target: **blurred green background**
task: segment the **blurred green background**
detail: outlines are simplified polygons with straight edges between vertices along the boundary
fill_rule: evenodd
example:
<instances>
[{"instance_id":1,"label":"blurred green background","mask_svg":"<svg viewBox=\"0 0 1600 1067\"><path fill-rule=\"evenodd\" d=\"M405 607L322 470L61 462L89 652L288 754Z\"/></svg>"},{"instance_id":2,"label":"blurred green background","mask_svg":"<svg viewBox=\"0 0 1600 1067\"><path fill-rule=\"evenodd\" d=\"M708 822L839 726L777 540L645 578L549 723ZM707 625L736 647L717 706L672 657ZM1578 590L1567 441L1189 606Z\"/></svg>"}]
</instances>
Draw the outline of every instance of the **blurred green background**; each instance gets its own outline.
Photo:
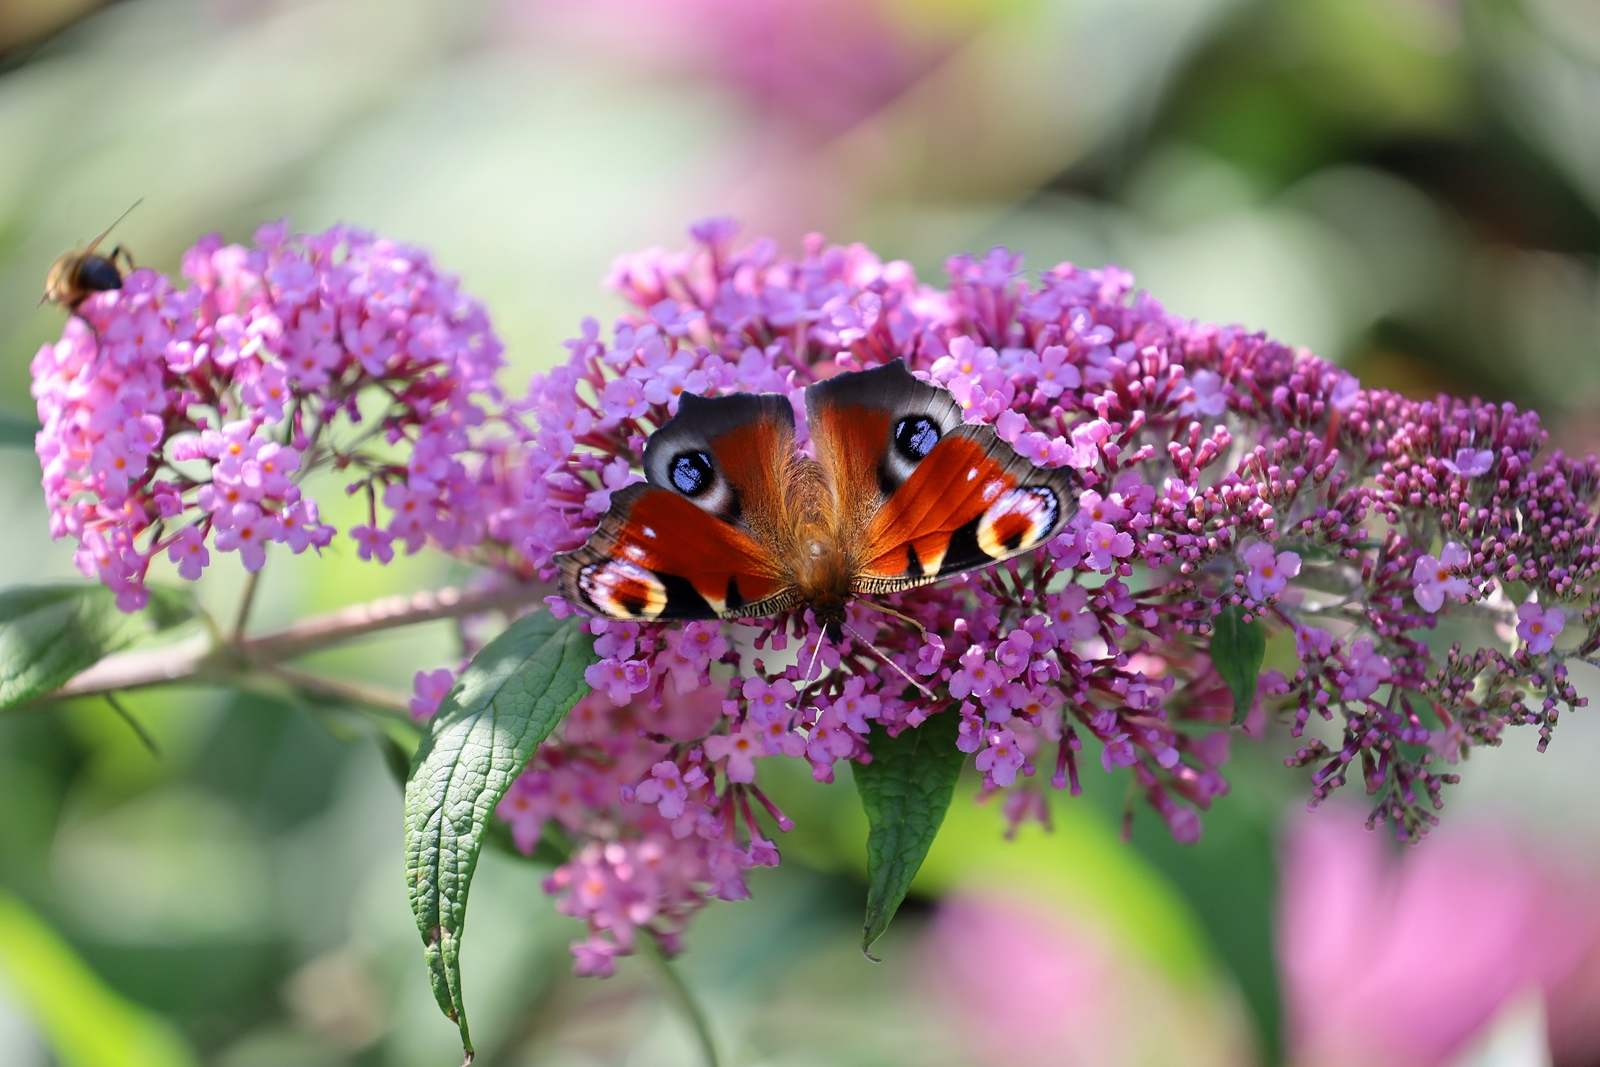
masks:
<instances>
[{"instance_id":1,"label":"blurred green background","mask_svg":"<svg viewBox=\"0 0 1600 1067\"><path fill-rule=\"evenodd\" d=\"M513 362L508 389L559 358L580 317L621 310L598 285L615 253L681 241L688 220L728 212L793 247L807 230L867 243L938 283L945 255L1008 244L1031 265L1120 263L1177 313L1262 328L1413 396L1448 390L1535 406L1566 448L1600 444L1600 11L1591 0L133 0L6 0L0 4L0 415L31 421L27 364L62 316L35 306L49 262L143 198L115 235L143 264L174 272L181 249L210 229L246 241L259 222L287 215L301 231L344 221L426 246L488 305ZM0 715L0 1067L431 1065L457 1061L455 1030L433 1005L401 879L400 792L369 734L341 710L200 690L155 690L125 699L160 744L155 756L99 701ZM1275 731L1260 746L1235 745L1234 792L1208 816L1200 845L1179 849L1145 813L1122 846L1123 783L1089 771L1083 800L1056 802L1056 833L1002 843L1000 815L961 794L918 889L872 966L859 956L861 835L852 789L769 776L800 828L748 903L711 906L695 926L680 971L705 1004L731 1064L1236 1064L1331 1061L1287 1045L1273 923L1281 826L1307 792L1301 775L1280 768L1289 740ZM697 1062L687 1029L651 969L632 960L609 982L572 979L565 947L578 933L543 897L537 865L493 853L481 865L463 957L483 1064L672 1064ZM1539 757L1529 736L1472 761L1446 812L1464 826L1489 817L1570 864L1600 864L1599 725L1579 714ZM940 897L952 892L1047 916L1082 972L1000 971L1003 1004L985 1008ZM465 577L452 563L423 556L378 569L338 553L270 563L256 625ZM8 515L0 585L74 576L68 545L50 543L32 452L0 447L0 506ZM414 670L453 662L453 634L440 623L320 656L319 667L402 691ZM1072 1021L1080 1037L1024 1054L985 1033L1026 1029L1010 1009ZM208 570L201 599L226 614L241 584L226 564ZM1598 1046L1560 1053L1559 1063L1600 1063Z\"/></svg>"}]
</instances>

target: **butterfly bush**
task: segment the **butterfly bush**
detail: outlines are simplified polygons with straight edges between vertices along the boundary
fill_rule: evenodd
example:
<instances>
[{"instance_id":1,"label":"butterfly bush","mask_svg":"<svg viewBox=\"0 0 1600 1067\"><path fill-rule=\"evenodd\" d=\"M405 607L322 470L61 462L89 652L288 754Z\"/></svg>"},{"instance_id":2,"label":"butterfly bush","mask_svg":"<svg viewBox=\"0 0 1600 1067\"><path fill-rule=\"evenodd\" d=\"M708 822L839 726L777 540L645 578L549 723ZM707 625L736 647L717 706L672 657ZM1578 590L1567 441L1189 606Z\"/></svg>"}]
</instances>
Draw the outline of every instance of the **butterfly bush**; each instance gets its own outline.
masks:
<instances>
[{"instance_id":1,"label":"butterfly bush","mask_svg":"<svg viewBox=\"0 0 1600 1067\"><path fill-rule=\"evenodd\" d=\"M1257 669L1212 640L1221 626L1265 629L1269 654L1241 732L1258 738L1275 711L1299 743L1288 763L1309 770L1313 806L1359 775L1380 820L1411 841L1427 831L1460 759L1514 725L1535 726L1543 749L1562 709L1583 706L1567 675L1570 662L1600 663L1600 609L1593 608L1600 463L1551 450L1535 415L1504 405L1367 390L1337 366L1258 334L1174 317L1121 270L1060 265L1030 277L1008 251L949 259L944 289L920 282L910 266L812 236L794 258L766 239L739 247L730 221L697 224L691 249L622 256L607 282L632 307L608 331L586 319L565 360L509 401L493 385L501 350L482 309L416 251L342 227L308 238L267 226L252 250L207 238L185 256L186 288L146 270L91 300L33 363L53 532L80 540L79 565L138 608L149 562L163 551L193 578L216 549L259 568L266 543L322 548L335 535L297 481L311 468L333 468L367 504L368 520L347 531L365 558L436 544L518 579L554 579L557 555L584 544L618 489L639 480L645 439L676 413L682 394L781 393L802 413L808 384L901 359L1037 465L1070 468L1077 492L1066 528L1036 554L909 591L851 605L842 641L828 641L807 611L763 619L662 624L585 619L597 656L586 695L513 785L497 810L523 852L548 839L570 849L545 886L591 933L573 948L580 972L605 975L644 931L672 948L705 901L747 896L746 871L778 862L770 829L792 825L756 782L761 758L801 760L817 781L832 782L842 762L870 763L872 743L943 715L1011 824L1048 817L1050 790L1079 793L1085 773L1122 772L1180 842L1199 838L1201 812L1223 794L1237 700L1225 675ZM418 670L413 714L432 716L454 675Z\"/></svg>"},{"instance_id":2,"label":"butterfly bush","mask_svg":"<svg viewBox=\"0 0 1600 1067\"><path fill-rule=\"evenodd\" d=\"M310 471L327 467L347 477L347 491L365 497L367 520L346 530L363 559L391 560L398 544L413 553L427 543L458 551L483 542L496 496L481 490L514 433L486 437L484 427L503 416L494 378L504 359L483 307L458 291L454 280L435 272L426 253L343 226L310 236L291 236L282 222L258 230L256 248L225 244L213 234L183 254L184 287L151 269L130 272L121 289L96 294L83 303L58 342L43 346L31 364L41 426L37 442L53 536L77 539L76 565L111 588L125 612L145 605L150 563L164 554L184 579L198 579L214 552L236 552L247 571L259 570L272 543L295 553L327 547L337 532L299 482Z\"/></svg>"},{"instance_id":3,"label":"butterfly bush","mask_svg":"<svg viewBox=\"0 0 1600 1067\"><path fill-rule=\"evenodd\" d=\"M755 786L757 758L805 759L817 780L831 782L840 761L870 761L871 738L915 728L933 715L959 716L958 743L1012 822L1049 816L1043 785L1077 794L1087 765L1125 773L1180 842L1199 838L1201 812L1225 792L1235 695L1208 654L1220 613L1276 635L1244 733L1260 737L1268 711L1281 707L1300 746L1288 763L1310 769L1313 806L1356 772L1402 840L1425 833L1460 757L1517 724L1536 725L1542 749L1561 709L1583 705L1566 676L1569 659L1593 660L1600 628L1588 598L1597 562L1594 529L1600 463L1552 451L1535 415L1476 401L1418 401L1371 389L1331 363L1258 334L1170 315L1123 271L1059 265L1030 279L1008 251L949 259L947 288L920 283L910 265L811 237L794 259L765 239L737 248L731 222L700 223L689 251L652 250L619 259L607 283L634 307L607 333L587 319L564 364L534 379L524 406L534 428L525 476L504 508L520 554L544 577L594 530L614 491L640 479L642 446L688 393L781 392L802 412L806 385L901 358L1038 465L1072 468L1080 493L1069 527L1036 555L878 600L921 627L853 604L843 642L828 643L808 614L726 623L649 624L589 619L599 656L586 702L614 710L617 749L596 760L589 725L545 745L509 800L590 842L549 884L570 912L588 917L593 936L577 948L581 970L604 974L641 923L677 936L684 915L708 896L743 897L742 870L777 859L752 813L771 804ZM709 691L721 697L721 712L701 734L675 739L673 703ZM1497 629L1504 641L1429 641L1443 614ZM663 858L698 840L672 885L633 857L648 842ZM528 847L536 816L520 815ZM640 904L638 884L659 894Z\"/></svg>"}]
</instances>

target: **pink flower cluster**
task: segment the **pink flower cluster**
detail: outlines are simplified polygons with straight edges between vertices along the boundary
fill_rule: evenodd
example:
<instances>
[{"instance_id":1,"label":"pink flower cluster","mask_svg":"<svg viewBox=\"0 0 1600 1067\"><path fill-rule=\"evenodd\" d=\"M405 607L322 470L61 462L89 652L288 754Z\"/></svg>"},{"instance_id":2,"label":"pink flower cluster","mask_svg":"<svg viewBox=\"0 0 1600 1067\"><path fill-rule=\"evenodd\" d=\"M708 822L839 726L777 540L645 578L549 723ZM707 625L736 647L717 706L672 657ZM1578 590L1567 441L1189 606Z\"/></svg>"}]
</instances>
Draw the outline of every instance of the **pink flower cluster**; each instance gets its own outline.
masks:
<instances>
[{"instance_id":1,"label":"pink flower cluster","mask_svg":"<svg viewBox=\"0 0 1600 1067\"><path fill-rule=\"evenodd\" d=\"M318 467L347 473L368 502L368 522L350 528L362 558L392 559L396 541L416 552L427 540L451 550L483 540L495 497L480 490L480 478L494 467L473 434L499 407L494 377L503 361L486 313L419 251L342 226L314 236L291 236L280 222L260 228L255 249L225 244L213 234L184 255L185 288L149 269L131 272L120 290L95 294L69 319L60 341L42 348L31 365L42 428L37 438L53 535L77 538L79 569L114 589L124 611L144 606L149 563L164 552L185 579L197 578L215 551L236 553L251 572L263 566L267 544L280 544L295 553L327 547L335 533L299 482ZM379 522L380 497L389 519Z\"/></svg>"},{"instance_id":2,"label":"pink flower cluster","mask_svg":"<svg viewBox=\"0 0 1600 1067\"><path fill-rule=\"evenodd\" d=\"M1293 637L1293 664L1262 675L1251 735L1282 705L1318 802L1359 771L1382 819L1413 840L1435 821L1448 764L1516 724L1537 725L1542 748L1563 709L1583 705L1567 678L1569 660L1600 665L1600 609L1590 603L1600 560L1600 462L1551 452L1535 415L1476 401L1419 402L1362 387L1344 370L1260 335L1173 317L1121 271L1059 265L1030 278L1005 250L950 259L946 289L920 283L909 265L813 237L791 258L769 240L738 247L727 220L697 224L692 249L622 257L609 282L633 307L608 333L586 319L565 363L533 379L527 397L502 405L493 381L501 354L484 312L416 251L346 229L298 239L266 226L253 250L205 239L185 257L186 289L139 270L117 291L95 295L33 364L53 533L81 541L80 564L137 609L150 561L163 551L192 577L220 550L259 568L267 543L322 548L334 534L299 481L316 468L345 472L369 517L349 531L366 558L437 544L521 577L554 577L554 556L584 543L618 489L638 479L645 439L676 412L683 393L779 392L803 411L804 388L831 375L902 359L1037 464L1069 468L1080 490L1067 529L1035 556L881 599L916 625L853 604L845 641L828 642L808 615L665 626L589 620L597 654L588 696L500 808L527 849L553 817L575 843L549 887L593 932L578 948L581 969L603 974L643 927L671 941L706 896L744 896L743 870L778 859L754 813L788 826L755 785L757 757L804 759L817 781L832 782L841 761L870 759L869 742L946 714L958 718L957 742L1012 820L1049 817L1044 786L1079 792L1082 759L1127 775L1179 841L1196 840L1208 804L1225 791L1234 697L1208 654L1219 613ZM1429 647L1441 612L1483 629L1472 646ZM448 671L420 672L412 712L431 716L450 685Z\"/></svg>"},{"instance_id":3,"label":"pink flower cluster","mask_svg":"<svg viewBox=\"0 0 1600 1067\"><path fill-rule=\"evenodd\" d=\"M739 740L708 734L723 712L718 694L708 689L668 690L654 707L643 701L617 703L600 687L576 704L564 723L560 739L544 744L496 809L510 826L516 846L531 854L551 820L579 845L546 881L546 890L558 896L558 911L588 921L592 936L572 946L579 974L610 975L615 957L631 952L642 928L674 950L690 917L711 897L732 901L749 897L743 874L750 867L776 865L779 854L757 825L752 799L785 831L792 825L754 784L749 757L738 752ZM711 777L719 764L726 768L727 783L719 797ZM722 750L713 760L709 751L720 743ZM738 774L741 756L749 775Z\"/></svg>"},{"instance_id":4,"label":"pink flower cluster","mask_svg":"<svg viewBox=\"0 0 1600 1067\"><path fill-rule=\"evenodd\" d=\"M1448 776L1433 766L1519 722L1537 723L1546 737L1560 706L1580 706L1563 661L1600 648L1595 610L1585 608L1577 647L1557 650L1553 641L1587 598L1600 557L1593 532L1600 463L1546 454L1535 417L1479 402L1418 403L1361 387L1346 371L1259 335L1173 317L1120 271L1057 266L1029 280L1009 252L950 259L948 289L920 284L910 266L812 237L794 259L766 240L738 248L728 221L698 224L692 249L619 258L609 284L635 307L608 335L588 319L565 364L534 379L524 408L536 422L523 478L501 502L502 533L542 576L554 575L553 556L583 543L617 489L637 479L644 440L675 413L682 393L781 392L802 411L805 386L834 374L903 359L1038 464L1071 467L1083 489L1068 529L1035 557L882 599L925 629L853 607L845 642L827 643L807 615L678 626L590 620L601 658L588 681L615 706L658 711L685 692L717 690L723 714L665 758L641 758L618 788L668 822L737 809L760 755L806 759L818 781L832 781L839 760L864 759L875 732L899 733L939 713L960 716L958 746L973 756L985 790L1012 790L1003 808L1013 820L1049 814L1036 780L1077 793L1084 744L1093 743L1104 771L1125 770L1180 841L1197 839L1202 811L1225 790L1233 695L1207 656L1213 617L1226 608L1294 634L1299 669L1262 678L1268 705L1288 701L1297 737L1315 714L1337 731L1302 748L1290 763L1314 766L1314 800L1332 792L1356 763L1402 838L1425 831ZM1433 655L1420 634L1465 600L1518 646ZM612 844L666 839L628 822L604 821L591 860ZM1536 594L1548 606L1515 608L1508 598Z\"/></svg>"},{"instance_id":5,"label":"pink flower cluster","mask_svg":"<svg viewBox=\"0 0 1600 1067\"><path fill-rule=\"evenodd\" d=\"M1313 803L1344 784L1352 767L1358 766L1369 793L1380 798L1372 818L1393 820L1400 837L1413 839L1437 821L1441 787L1457 777L1434 769L1439 760L1455 764L1469 745L1498 743L1507 725L1536 725L1542 751L1562 710L1585 705L1568 680L1567 659L1593 663L1600 644L1600 614L1591 603L1600 552L1595 533L1600 462L1545 451L1547 438L1533 413L1449 397L1418 403L1387 392L1354 390L1336 404L1321 435L1338 446L1340 494L1312 513L1288 511L1279 538L1301 535L1319 552L1314 583L1271 614L1296 629L1300 665L1291 678L1269 671L1263 690L1296 706L1294 733L1298 737L1314 716L1341 726L1341 738L1317 737L1295 754L1290 764L1313 766ZM1459 641L1439 655L1421 635L1447 610L1484 627L1484 640L1468 652ZM1569 622L1581 620L1581 633L1567 648L1555 648Z\"/></svg>"}]
</instances>

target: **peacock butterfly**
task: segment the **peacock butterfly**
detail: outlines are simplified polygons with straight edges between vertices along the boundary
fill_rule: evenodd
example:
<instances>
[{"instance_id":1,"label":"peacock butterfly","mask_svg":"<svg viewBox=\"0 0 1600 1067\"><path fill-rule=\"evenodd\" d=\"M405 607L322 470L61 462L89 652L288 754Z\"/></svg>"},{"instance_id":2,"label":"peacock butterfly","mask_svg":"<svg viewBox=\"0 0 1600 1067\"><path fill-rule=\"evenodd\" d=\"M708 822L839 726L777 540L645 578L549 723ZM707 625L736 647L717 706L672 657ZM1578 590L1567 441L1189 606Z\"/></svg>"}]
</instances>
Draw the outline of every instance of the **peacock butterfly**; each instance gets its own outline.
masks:
<instances>
[{"instance_id":1,"label":"peacock butterfly","mask_svg":"<svg viewBox=\"0 0 1600 1067\"><path fill-rule=\"evenodd\" d=\"M840 374L806 388L806 412L815 458L797 452L793 407L781 394L735 394L711 399L684 393L678 414L650 436L642 455L646 480L613 493L609 509L584 546L558 556L560 593L568 602L609 618L645 621L763 616L806 605L835 641L852 597L901 591L1001 561L1038 547L1062 529L1068 518L1070 471L1035 467L986 425L964 423L962 409L947 389L914 377L900 360L877 368Z\"/></svg>"}]
</instances>

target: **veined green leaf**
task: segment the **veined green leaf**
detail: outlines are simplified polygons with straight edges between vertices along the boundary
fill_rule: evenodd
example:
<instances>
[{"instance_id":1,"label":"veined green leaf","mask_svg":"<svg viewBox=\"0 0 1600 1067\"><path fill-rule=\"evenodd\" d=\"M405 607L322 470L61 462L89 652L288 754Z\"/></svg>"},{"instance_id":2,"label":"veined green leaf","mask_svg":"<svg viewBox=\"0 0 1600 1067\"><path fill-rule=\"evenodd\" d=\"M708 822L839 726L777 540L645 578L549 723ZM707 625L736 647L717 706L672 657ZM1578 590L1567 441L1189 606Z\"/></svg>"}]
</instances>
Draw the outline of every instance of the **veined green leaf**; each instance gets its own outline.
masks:
<instances>
[{"instance_id":1,"label":"veined green leaf","mask_svg":"<svg viewBox=\"0 0 1600 1067\"><path fill-rule=\"evenodd\" d=\"M1214 619L1209 651L1214 666L1232 691L1234 699L1233 723L1237 724L1244 721L1254 701L1266 645L1265 627L1258 618L1248 623L1243 621L1243 609L1235 605L1227 605Z\"/></svg>"},{"instance_id":2,"label":"veined green leaf","mask_svg":"<svg viewBox=\"0 0 1600 1067\"><path fill-rule=\"evenodd\" d=\"M468 1063L474 1055L462 996L459 955L468 891L494 810L537 747L588 689L584 670L596 661L592 641L577 617L560 620L543 611L518 619L474 658L445 699L416 753L406 791L405 863L411 904L423 941L432 984L441 1009L458 1025Z\"/></svg>"},{"instance_id":3,"label":"veined green leaf","mask_svg":"<svg viewBox=\"0 0 1600 1067\"><path fill-rule=\"evenodd\" d=\"M81 671L141 637L170 628L196 615L195 601L186 590L152 586L148 608L128 615L117 609L113 592L98 583L64 583L51 585L14 587L0 592L0 709L9 708L54 691Z\"/></svg>"},{"instance_id":4,"label":"veined green leaf","mask_svg":"<svg viewBox=\"0 0 1600 1067\"><path fill-rule=\"evenodd\" d=\"M869 890L861 949L870 957L871 947L887 928L931 846L948 808L966 755L955 746L961 717L950 711L935 714L919 727L890 738L886 732L874 731L868 745L873 761L853 767L854 778L869 825L867 846Z\"/></svg>"}]
</instances>

